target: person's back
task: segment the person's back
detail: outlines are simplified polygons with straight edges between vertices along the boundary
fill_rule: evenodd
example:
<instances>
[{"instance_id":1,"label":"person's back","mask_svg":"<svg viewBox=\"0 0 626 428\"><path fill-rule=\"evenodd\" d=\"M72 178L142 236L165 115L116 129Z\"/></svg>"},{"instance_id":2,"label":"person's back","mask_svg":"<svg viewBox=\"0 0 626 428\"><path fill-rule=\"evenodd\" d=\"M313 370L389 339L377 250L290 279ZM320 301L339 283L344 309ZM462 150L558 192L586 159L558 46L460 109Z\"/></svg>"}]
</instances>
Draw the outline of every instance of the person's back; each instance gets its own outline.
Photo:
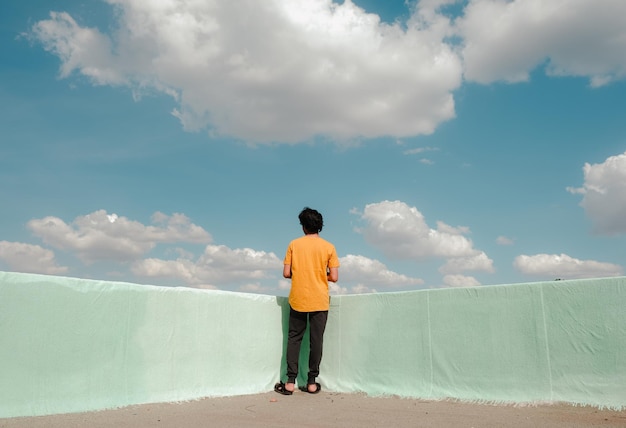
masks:
<instances>
[{"instance_id":1,"label":"person's back","mask_svg":"<svg viewBox=\"0 0 626 428\"><path fill-rule=\"evenodd\" d=\"M316 234L310 234L293 240L288 249L291 253L291 278L292 282L289 301L291 307L300 312L307 312L329 310L328 269L332 259L337 256L333 245Z\"/></svg>"},{"instance_id":2,"label":"person's back","mask_svg":"<svg viewBox=\"0 0 626 428\"><path fill-rule=\"evenodd\" d=\"M322 356L323 336L327 320L330 303L328 285L328 281L334 282L338 280L339 261L334 245L318 236L323 227L323 219L321 213L307 207L300 213L299 218L305 235L290 242L285 254L283 276L292 280L289 298L290 309L287 351L287 383L280 382L275 385L275 391L284 395L290 395L294 392L298 369L300 347L307 325L310 325L310 342L309 367L307 386L300 389L314 394L321 390L321 385L315 382Z\"/></svg>"}]
</instances>

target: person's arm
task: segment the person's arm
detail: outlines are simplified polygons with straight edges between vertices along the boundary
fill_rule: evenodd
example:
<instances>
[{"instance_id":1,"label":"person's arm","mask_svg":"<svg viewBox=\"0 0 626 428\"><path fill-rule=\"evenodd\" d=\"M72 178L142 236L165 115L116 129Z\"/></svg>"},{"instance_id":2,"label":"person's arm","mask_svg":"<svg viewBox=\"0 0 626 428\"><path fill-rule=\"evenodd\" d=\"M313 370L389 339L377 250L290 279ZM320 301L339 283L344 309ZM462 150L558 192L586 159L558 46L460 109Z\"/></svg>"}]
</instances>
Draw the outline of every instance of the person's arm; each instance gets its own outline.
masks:
<instances>
[{"instance_id":1,"label":"person's arm","mask_svg":"<svg viewBox=\"0 0 626 428\"><path fill-rule=\"evenodd\" d=\"M327 276L327 280L330 282L335 282L335 284L338 280L338 268L336 267L330 267Z\"/></svg>"},{"instance_id":2,"label":"person's arm","mask_svg":"<svg viewBox=\"0 0 626 428\"><path fill-rule=\"evenodd\" d=\"M291 278L292 274L291 269L291 265L287 264L285 264L283 270L283 277L286 278Z\"/></svg>"}]
</instances>

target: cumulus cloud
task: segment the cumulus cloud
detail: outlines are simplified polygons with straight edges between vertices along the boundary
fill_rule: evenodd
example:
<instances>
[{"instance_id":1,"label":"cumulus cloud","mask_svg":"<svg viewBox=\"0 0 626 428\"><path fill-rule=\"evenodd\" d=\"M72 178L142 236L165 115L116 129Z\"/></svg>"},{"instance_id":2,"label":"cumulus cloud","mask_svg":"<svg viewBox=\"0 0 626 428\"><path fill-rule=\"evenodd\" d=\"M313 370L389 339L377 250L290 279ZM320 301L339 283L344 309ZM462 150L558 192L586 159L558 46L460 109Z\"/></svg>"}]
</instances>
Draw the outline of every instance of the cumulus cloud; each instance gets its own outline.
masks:
<instances>
[{"instance_id":1,"label":"cumulus cloud","mask_svg":"<svg viewBox=\"0 0 626 428\"><path fill-rule=\"evenodd\" d=\"M603 235L617 235L626 233L626 188L626 152L620 155L610 157L600 164L592 164L586 163L583 168L584 178L583 188L566 188L570 193L583 195L581 205L592 222L594 232Z\"/></svg>"},{"instance_id":2,"label":"cumulus cloud","mask_svg":"<svg viewBox=\"0 0 626 428\"><path fill-rule=\"evenodd\" d=\"M343 295L350 294L348 288L340 286L338 283L329 283L329 294L332 295ZM375 292L375 290L369 289L365 292Z\"/></svg>"},{"instance_id":3,"label":"cumulus cloud","mask_svg":"<svg viewBox=\"0 0 626 428\"><path fill-rule=\"evenodd\" d=\"M269 292L272 291L269 287L262 286L261 284L257 283L249 283L242 285L239 287L239 291L244 292L258 294L264 294Z\"/></svg>"},{"instance_id":4,"label":"cumulus cloud","mask_svg":"<svg viewBox=\"0 0 626 428\"><path fill-rule=\"evenodd\" d=\"M274 254L247 248L239 249L231 249L222 245L209 245L202 256L195 260L183 256L173 260L167 260L151 258L134 262L131 268L132 273L139 277L148 278L171 279L184 282L188 286L207 288L226 288L249 292L269 292L267 285L262 285L261 281L275 278L282 270L282 261ZM329 283L330 293L335 295L376 292L378 287L387 289L408 287L425 283L421 278L413 278L391 271L381 262L361 256L349 255L340 258L340 283ZM279 290L288 291L291 286L291 281L280 278L276 283Z\"/></svg>"},{"instance_id":5,"label":"cumulus cloud","mask_svg":"<svg viewBox=\"0 0 626 428\"><path fill-rule=\"evenodd\" d=\"M16 242L0 241L0 258L12 271L28 273L36 273L53 275L64 274L68 272L68 267L58 265L56 261L54 252L37 245Z\"/></svg>"},{"instance_id":6,"label":"cumulus cloud","mask_svg":"<svg viewBox=\"0 0 626 428\"><path fill-rule=\"evenodd\" d=\"M147 278L168 278L182 281L187 285L196 287L231 288L237 285L241 291L258 291L262 289L258 282L260 280L274 277L277 272L282 272L282 261L274 253L254 250L249 248L232 249L222 245L208 245L201 256L196 260L184 257L180 257L174 260L167 260L152 258L135 261L130 269L135 276Z\"/></svg>"},{"instance_id":7,"label":"cumulus cloud","mask_svg":"<svg viewBox=\"0 0 626 428\"><path fill-rule=\"evenodd\" d=\"M383 201L378 203L368 204L362 213L353 210L365 223L365 227L356 230L363 234L366 240L372 245L378 248L391 258L421 261L431 258L437 258L450 259L444 269L448 271L454 271L466 269L492 271L492 261L481 251L475 249L471 240L464 236L470 232L468 227L454 227L439 221L436 229L429 228L422 214L414 207L410 207L402 201Z\"/></svg>"},{"instance_id":8,"label":"cumulus cloud","mask_svg":"<svg viewBox=\"0 0 626 428\"><path fill-rule=\"evenodd\" d=\"M480 282L473 277L457 274L450 274L443 277L444 284L450 287L466 287L477 286L481 285Z\"/></svg>"},{"instance_id":9,"label":"cumulus cloud","mask_svg":"<svg viewBox=\"0 0 626 428\"><path fill-rule=\"evenodd\" d=\"M547 62L547 72L554 76L580 76L589 78L592 86L599 86L626 77L626 57L622 54L626 49L626 2L619 0L600 0L596 1L580 0L514 0L510 1L470 0L464 11L464 15L455 22L458 36L462 39L461 48L465 70L464 75L466 79L482 83L498 81L518 82L528 80L530 71Z\"/></svg>"},{"instance_id":10,"label":"cumulus cloud","mask_svg":"<svg viewBox=\"0 0 626 428\"><path fill-rule=\"evenodd\" d=\"M319 135L338 139L367 138L390 135L398 137L432 133L438 124L454 117L453 91L461 84L462 67L458 54L443 40L449 33L449 19L432 13L423 13L405 25L382 23L377 15L367 13L349 0L338 4L328 0L291 0L287 1L225 0L151 2L132 0L107 0L117 11L111 33L104 33L94 27L83 26L68 13L52 12L50 18L33 24L31 36L61 60L61 77L77 74L88 77L96 85L127 86L139 94L147 90L169 94L180 104L174 112L187 130L208 129L215 134L232 136L250 142L300 142Z\"/></svg>"},{"instance_id":11,"label":"cumulus cloud","mask_svg":"<svg viewBox=\"0 0 626 428\"><path fill-rule=\"evenodd\" d=\"M362 294L377 293L377 289L368 286L362 283L350 286L342 286L337 283L329 283L329 293L331 296L334 295Z\"/></svg>"},{"instance_id":12,"label":"cumulus cloud","mask_svg":"<svg viewBox=\"0 0 626 428\"><path fill-rule=\"evenodd\" d=\"M29 35L61 60L60 74L64 79L75 75L86 76L93 84L129 87L137 98L146 92L162 93L173 98L178 105L173 112L186 130L207 130L214 135L231 136L251 143L274 142L296 143L320 136L346 141L383 136L405 137L432 133L440 123L455 117L453 93L464 79L487 84L496 81L517 82L527 80L531 71L545 63L550 76L588 76L592 86L601 86L626 77L626 25L626 3L621 0L513 0L509 1L469 0L459 16L446 15L446 7L455 0L423 0L416 3L407 22L388 24L349 1L315 0L228 1L224 0L151 2L132 0L106 0L116 11L108 32L79 23L78 19L65 12L51 12L49 19L34 23Z\"/></svg>"},{"instance_id":13,"label":"cumulus cloud","mask_svg":"<svg viewBox=\"0 0 626 428\"><path fill-rule=\"evenodd\" d=\"M352 293L375 292L377 287L388 288L401 288L424 284L423 279L410 277L389 270L386 265L377 260L358 255L349 255L340 258L341 269L340 276L340 280L341 286L348 285Z\"/></svg>"},{"instance_id":14,"label":"cumulus cloud","mask_svg":"<svg viewBox=\"0 0 626 428\"><path fill-rule=\"evenodd\" d=\"M36 236L40 238L47 244L57 249L71 252L86 263L102 260L127 261L137 259L152 249L158 243L186 242L191 243L209 243L212 239L210 234L200 227L192 223L189 218L182 214L176 214L169 216L158 212L152 217L153 226L146 226L138 222L113 214L109 215L105 210L99 210L87 215L77 217L72 223L68 224L58 217L49 216L41 219L35 219L28 222L27 227Z\"/></svg>"},{"instance_id":15,"label":"cumulus cloud","mask_svg":"<svg viewBox=\"0 0 626 428\"><path fill-rule=\"evenodd\" d=\"M519 255L514 261L514 267L524 274L543 278L544 279L576 279L621 276L623 273L623 268L619 265L591 260L581 260L573 258L565 254L538 254L533 256L525 255Z\"/></svg>"},{"instance_id":16,"label":"cumulus cloud","mask_svg":"<svg viewBox=\"0 0 626 428\"><path fill-rule=\"evenodd\" d=\"M463 272L474 271L494 273L493 261L484 252L474 248L473 242L464 235L470 234L470 228L463 226L454 227L438 220L436 229L430 228L422 215L415 207L411 207L400 201L383 201L378 203L368 204L362 213L353 208L352 213L358 215L365 222L365 226L355 230L363 235L368 243L381 250L387 257L421 262L430 259L444 259L445 263L439 268L439 272L444 275L444 283L450 286L481 285L475 278L461 275ZM380 268L376 262L355 257L353 263L358 262L375 270Z\"/></svg>"}]
</instances>

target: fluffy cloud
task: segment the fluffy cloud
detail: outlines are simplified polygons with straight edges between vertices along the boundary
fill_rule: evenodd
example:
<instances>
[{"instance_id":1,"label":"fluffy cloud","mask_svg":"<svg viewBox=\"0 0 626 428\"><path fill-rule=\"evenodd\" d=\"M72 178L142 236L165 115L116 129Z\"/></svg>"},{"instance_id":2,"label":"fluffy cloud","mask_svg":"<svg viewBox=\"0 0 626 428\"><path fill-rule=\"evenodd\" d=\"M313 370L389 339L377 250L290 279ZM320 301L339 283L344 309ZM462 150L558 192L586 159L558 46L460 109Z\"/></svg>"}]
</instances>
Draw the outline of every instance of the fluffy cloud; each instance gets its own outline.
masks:
<instances>
[{"instance_id":1,"label":"fluffy cloud","mask_svg":"<svg viewBox=\"0 0 626 428\"><path fill-rule=\"evenodd\" d=\"M126 261L138 259L153 248L158 243L186 242L191 243L207 243L211 241L211 235L200 227L192 224L188 218L180 213L169 216L157 212L152 219L154 226L147 226L135 221L99 210L90 214L78 217L70 224L66 224L62 219L51 216L40 219L35 219L28 222L27 226L35 236L40 237L44 243L61 250L70 251L86 263L102 260Z\"/></svg>"},{"instance_id":2,"label":"fluffy cloud","mask_svg":"<svg viewBox=\"0 0 626 428\"><path fill-rule=\"evenodd\" d=\"M271 288L260 285L262 284L256 283L249 283L242 285L239 287L239 291L242 292L252 293L257 294L266 294L273 291Z\"/></svg>"},{"instance_id":3,"label":"fluffy cloud","mask_svg":"<svg viewBox=\"0 0 626 428\"><path fill-rule=\"evenodd\" d=\"M428 226L423 216L415 207L411 207L400 201L385 201L368 205L361 214L354 210L366 223L365 227L358 229L370 244L380 249L389 257L397 259L409 259L420 261L431 258L438 258L451 259L444 269L448 272L462 270L479 270L492 271L492 261L482 252L474 248L471 240L464 236L470 230L466 227L453 227L442 222L437 222L437 228L433 229Z\"/></svg>"},{"instance_id":4,"label":"fluffy cloud","mask_svg":"<svg viewBox=\"0 0 626 428\"><path fill-rule=\"evenodd\" d=\"M590 78L592 86L599 86L626 77L626 57L622 54L626 49L626 29L624 18L626 14L626 3L621 0L601 0L597 1L579 0L515 0L511 1L493 0L471 0L465 9L464 16L456 21L458 35L463 39L462 50L466 79L484 83L500 80L514 82L527 80L530 71L547 60L547 72L556 76L582 76Z\"/></svg>"},{"instance_id":5,"label":"fluffy cloud","mask_svg":"<svg viewBox=\"0 0 626 428\"><path fill-rule=\"evenodd\" d=\"M469 0L458 17L443 13L454 0L424 0L417 2L407 23L387 24L347 0L335 3L331 0L308 0L232 1L224 0L151 2L135 0L106 0L116 11L109 33L81 24L67 12L52 12L49 19L35 23L29 35L61 60L60 75L65 78L76 74L88 77L96 85L129 86L136 96L155 91L172 97L179 105L173 112L187 130L209 129L212 134L232 136L248 142L303 142L320 135L342 140L388 136L401 137L432 133L439 124L454 117L454 93L463 79L484 83L525 81L533 69L547 62L547 72L554 76L585 76L596 87L626 77L626 25L626 3L621 0Z\"/></svg>"},{"instance_id":6,"label":"fluffy cloud","mask_svg":"<svg viewBox=\"0 0 626 428\"><path fill-rule=\"evenodd\" d=\"M364 294L375 293L379 292L375 288L369 287L362 283L357 284L352 286L342 286L337 283L329 283L329 294L332 295Z\"/></svg>"},{"instance_id":7,"label":"fluffy cloud","mask_svg":"<svg viewBox=\"0 0 626 428\"><path fill-rule=\"evenodd\" d=\"M0 258L12 271L30 273L37 273L54 275L67 273L69 268L62 266L58 266L53 252L40 246L16 242L0 241Z\"/></svg>"},{"instance_id":8,"label":"fluffy cloud","mask_svg":"<svg viewBox=\"0 0 626 428\"><path fill-rule=\"evenodd\" d=\"M232 136L251 142L299 142L320 135L343 139L392 135L400 137L432 133L439 123L454 117L453 91L461 84L462 67L458 56L444 40L449 33L448 19L432 13L422 13L405 26L382 23L377 15L367 13L348 0L338 4L328 0L255 1L208 0L200 2L173 0L166 3L134 0L107 0L117 11L111 34L104 33L94 27L81 26L70 14L53 12L48 19L34 24L30 35L61 60L61 77L68 77L75 73L86 76L96 85L128 86L137 92L152 90L171 95L180 105L174 112L187 130L210 129L213 133Z\"/></svg>"},{"instance_id":9,"label":"fluffy cloud","mask_svg":"<svg viewBox=\"0 0 626 428\"><path fill-rule=\"evenodd\" d=\"M246 248L240 249L231 249L222 245L208 245L203 253L196 261L182 256L175 260L166 260L151 258L134 262L131 268L134 275L146 278L169 278L183 281L187 285L204 288L224 288L239 284L241 291L261 290L262 288L257 281L275 276L277 272L282 272L282 261L275 254Z\"/></svg>"},{"instance_id":10,"label":"fluffy cloud","mask_svg":"<svg viewBox=\"0 0 626 428\"><path fill-rule=\"evenodd\" d=\"M450 287L464 287L477 286L481 285L480 282L473 277L456 274L452 275L445 275L443 279L444 283L445 284Z\"/></svg>"},{"instance_id":11,"label":"fluffy cloud","mask_svg":"<svg viewBox=\"0 0 626 428\"><path fill-rule=\"evenodd\" d=\"M357 255L349 255L340 258L341 269L340 270L340 285L349 285L353 293L358 292L360 293L377 291L371 287L400 288L421 285L425 282L422 279L409 277L389 270L384 264L379 261L370 259L366 257Z\"/></svg>"},{"instance_id":12,"label":"fluffy cloud","mask_svg":"<svg viewBox=\"0 0 626 428\"><path fill-rule=\"evenodd\" d=\"M610 157L600 164L593 164L586 163L583 168L584 176L584 183L582 188L567 188L570 193L584 195L581 205L592 222L594 231L599 234L608 235L616 235L626 233L626 189L626 152L620 155Z\"/></svg>"},{"instance_id":13,"label":"fluffy cloud","mask_svg":"<svg viewBox=\"0 0 626 428\"><path fill-rule=\"evenodd\" d=\"M275 254L249 249L231 249L225 246L209 245L202 256L196 260L192 260L186 256L171 260L165 260L152 258L134 262L131 269L134 275L145 278L167 278L181 281L190 286L205 288L230 288L237 287L240 291L253 292L264 292L269 290L267 286L260 285L259 281L271 279L282 271L282 261ZM390 271L383 263L361 256L349 255L341 258L340 283L329 283L331 294L342 294L376 292L376 287L399 288L424 284L422 279L409 277ZM291 285L289 280L279 279L276 286L281 290L289 290Z\"/></svg>"},{"instance_id":14,"label":"fluffy cloud","mask_svg":"<svg viewBox=\"0 0 626 428\"><path fill-rule=\"evenodd\" d=\"M439 269L441 273L445 273L450 274L467 271L480 271L493 273L495 270L493 267L493 260L488 257L484 252L480 252L472 256L466 257L452 258L446 261L446 263Z\"/></svg>"},{"instance_id":15,"label":"fluffy cloud","mask_svg":"<svg viewBox=\"0 0 626 428\"><path fill-rule=\"evenodd\" d=\"M518 256L514 261L514 267L521 272L525 274L540 277L544 279L575 279L619 276L623 274L623 270L621 266L609 263L605 263L591 260L579 260L571 257L565 254L538 254L533 256L523 255Z\"/></svg>"}]
</instances>

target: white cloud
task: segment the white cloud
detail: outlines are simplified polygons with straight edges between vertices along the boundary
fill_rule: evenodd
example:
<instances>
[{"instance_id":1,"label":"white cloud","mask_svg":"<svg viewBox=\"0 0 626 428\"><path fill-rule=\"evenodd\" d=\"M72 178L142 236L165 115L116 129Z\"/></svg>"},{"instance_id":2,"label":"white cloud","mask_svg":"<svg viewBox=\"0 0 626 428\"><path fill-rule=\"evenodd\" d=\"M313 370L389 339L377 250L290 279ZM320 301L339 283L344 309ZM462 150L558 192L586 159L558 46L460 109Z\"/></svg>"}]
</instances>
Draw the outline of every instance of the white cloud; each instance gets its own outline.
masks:
<instances>
[{"instance_id":1,"label":"white cloud","mask_svg":"<svg viewBox=\"0 0 626 428\"><path fill-rule=\"evenodd\" d=\"M408 155L414 155L421 154L427 152L436 151L440 150L438 148L430 147L417 147L419 148L408 149L403 152L403 154Z\"/></svg>"},{"instance_id":2,"label":"white cloud","mask_svg":"<svg viewBox=\"0 0 626 428\"><path fill-rule=\"evenodd\" d=\"M340 258L340 279L339 281L342 285L347 284L352 284L353 289L365 290L363 284L367 284L367 289L371 290L370 286L379 286L387 288L400 288L421 285L425 282L422 279L409 277L389 270L386 265L377 260L370 259L366 257L358 255L349 255Z\"/></svg>"},{"instance_id":3,"label":"white cloud","mask_svg":"<svg viewBox=\"0 0 626 428\"><path fill-rule=\"evenodd\" d=\"M215 286L208 284L198 284L194 285L194 288L212 290L217 290L219 289Z\"/></svg>"},{"instance_id":4,"label":"white cloud","mask_svg":"<svg viewBox=\"0 0 626 428\"><path fill-rule=\"evenodd\" d=\"M499 236L498 238L497 236L496 243L499 245L507 246L512 245L514 244L514 240L505 236Z\"/></svg>"},{"instance_id":5,"label":"white cloud","mask_svg":"<svg viewBox=\"0 0 626 428\"><path fill-rule=\"evenodd\" d=\"M239 290L249 292L268 292L272 289L289 290L290 281L277 277L282 270L282 261L274 253L245 248L231 249L224 245L207 245L199 258L184 248L170 248L165 250L166 258L140 258L158 243L184 242L199 243L212 240L210 234L194 224L185 216L181 214L170 216L157 212L151 218L153 225L147 226L119 215L100 210L87 215L78 217L70 224L51 216L30 221L27 227L49 245L74 254L86 262L109 260L122 263L130 262L130 271L136 278L150 278L199 288ZM331 284L330 289L333 294L376 292L376 287L399 288L424 284L422 279L409 277L391 271L383 263L361 256L350 255L341 258L341 285ZM0 246L0 257L17 270L26 272L61 273L67 272L68 268L55 266L53 251L25 244L3 242ZM268 287L273 282L276 286Z\"/></svg>"},{"instance_id":6,"label":"white cloud","mask_svg":"<svg viewBox=\"0 0 626 428\"><path fill-rule=\"evenodd\" d=\"M389 257L397 259L410 259L419 261L430 258L470 258L479 256L481 252L475 249L471 240L462 235L469 233L468 227L453 227L441 222L437 222L437 229L431 229L427 224L423 216L415 207L411 207L400 201L384 201L377 203L367 204L362 214L354 210L352 212L359 215L366 223L365 227L358 230L369 243L380 249Z\"/></svg>"},{"instance_id":7,"label":"white cloud","mask_svg":"<svg viewBox=\"0 0 626 428\"><path fill-rule=\"evenodd\" d=\"M479 281L477 281L474 277L457 274L450 274L443 277L444 284L450 287L466 287L477 286L481 285Z\"/></svg>"},{"instance_id":8,"label":"white cloud","mask_svg":"<svg viewBox=\"0 0 626 428\"><path fill-rule=\"evenodd\" d=\"M420 9L420 17L409 22L406 27L382 23L377 15L368 14L348 0L339 5L330 0L238 1L220 0L155 2L131 0L108 0L117 10L110 35L79 24L67 13L52 13L49 20L36 22L30 34L61 60L61 77L77 73L88 77L97 85L129 86L136 91L156 90L173 96L180 105L174 113L188 130L209 129L216 134L233 136L251 142L300 142L319 135L342 139L393 135L399 137L432 133L438 124L454 117L453 91L461 84L462 65L454 49L443 41L450 31L449 19Z\"/></svg>"},{"instance_id":9,"label":"white cloud","mask_svg":"<svg viewBox=\"0 0 626 428\"><path fill-rule=\"evenodd\" d=\"M261 284L257 283L246 283L248 284L244 284L239 287L239 291L244 292L258 294L266 294L272 291L269 287L262 286Z\"/></svg>"},{"instance_id":10,"label":"white cloud","mask_svg":"<svg viewBox=\"0 0 626 428\"><path fill-rule=\"evenodd\" d=\"M586 163L583 168L584 176L584 183L582 188L567 188L570 193L584 195L581 205L592 222L594 231L599 234L608 235L616 235L626 233L626 186L626 152L620 155L610 157L602 163L593 165Z\"/></svg>"},{"instance_id":11,"label":"white cloud","mask_svg":"<svg viewBox=\"0 0 626 428\"><path fill-rule=\"evenodd\" d=\"M211 235L200 227L190 222L189 218L180 213L169 216L157 212L151 221L157 226L147 226L124 217L120 217L115 214L110 215L104 210L99 210L87 215L78 217L70 224L66 224L61 218L50 216L40 219L35 219L28 222L27 226L35 236L39 237L47 244L55 248L71 252L86 263L102 260L129 261L137 259L152 249L158 243L184 242L193 243L207 243L211 241Z\"/></svg>"},{"instance_id":12,"label":"white cloud","mask_svg":"<svg viewBox=\"0 0 626 428\"><path fill-rule=\"evenodd\" d=\"M187 284L204 284L212 287L216 286L211 283L203 283L196 275L196 265L192 260L186 259L167 260L152 258L140 260L134 262L131 267L131 272L138 277L151 278L160 278L181 280Z\"/></svg>"},{"instance_id":13,"label":"white cloud","mask_svg":"<svg viewBox=\"0 0 626 428\"><path fill-rule=\"evenodd\" d=\"M53 251L45 249L40 246L16 242L0 241L0 260L6 263L10 270L18 272L48 274L53 275L64 274L68 272L68 267L63 266L59 266L55 260L55 255Z\"/></svg>"},{"instance_id":14,"label":"white cloud","mask_svg":"<svg viewBox=\"0 0 626 428\"><path fill-rule=\"evenodd\" d=\"M488 83L500 80L515 82L527 80L530 71L547 61L547 72L556 76L581 76L589 78L592 86L599 86L626 77L626 56L622 55L626 48L626 3L622 0L514 0L510 1L470 0L462 17L456 21L458 35L463 39L462 48L466 79L484 83Z\"/></svg>"},{"instance_id":15,"label":"white cloud","mask_svg":"<svg viewBox=\"0 0 626 428\"><path fill-rule=\"evenodd\" d=\"M219 288L227 288L231 289L238 284L242 289L249 290L253 287L257 291L261 289L257 281L274 277L282 268L282 261L274 254L247 248L239 249L231 249L223 245L208 245L203 254L196 260L185 258L179 258L175 260L166 260L151 258L134 262L131 269L134 275L147 278L163 278L180 280L191 286L206 285Z\"/></svg>"},{"instance_id":16,"label":"white cloud","mask_svg":"<svg viewBox=\"0 0 626 428\"><path fill-rule=\"evenodd\" d=\"M626 77L626 3L622 0L469 0L460 17L444 16L441 7L455 0L423 0L415 4L411 18L405 23L387 24L347 0L339 4L329 0L228 1L224 0L154 2L131 0L106 0L117 10L106 34L94 27L83 26L67 13L51 13L50 18L34 24L29 35L61 59L60 77L68 78L75 74L88 77L95 85L129 86L138 99L145 92L160 92L172 97L179 105L173 112L186 130L209 130L211 134L231 136L250 142L303 142L319 135L349 142L362 138L385 136L404 137L432 133L440 123L455 117L453 92L461 85L463 73L467 80L485 83L500 81L516 82L527 80L531 71L545 63L550 76L586 76L595 87Z\"/></svg>"},{"instance_id":17,"label":"white cloud","mask_svg":"<svg viewBox=\"0 0 626 428\"><path fill-rule=\"evenodd\" d=\"M329 283L329 294L332 295L344 295L349 294L348 288L342 287L337 283Z\"/></svg>"},{"instance_id":18,"label":"white cloud","mask_svg":"<svg viewBox=\"0 0 626 428\"><path fill-rule=\"evenodd\" d=\"M379 292L375 288L369 287L362 283L359 283L355 285L343 287L337 283L329 283L329 293L331 296L334 295L362 294L375 293Z\"/></svg>"},{"instance_id":19,"label":"white cloud","mask_svg":"<svg viewBox=\"0 0 626 428\"><path fill-rule=\"evenodd\" d=\"M590 260L579 260L571 257L565 254L538 254L533 256L523 255L518 256L514 261L514 267L524 274L541 277L544 279L575 279L619 276L623 274L623 270L621 266L614 264L601 262Z\"/></svg>"},{"instance_id":20,"label":"white cloud","mask_svg":"<svg viewBox=\"0 0 626 428\"><path fill-rule=\"evenodd\" d=\"M374 288L372 288L360 283L350 288L350 294L360 294L377 293L377 290Z\"/></svg>"},{"instance_id":21,"label":"white cloud","mask_svg":"<svg viewBox=\"0 0 626 428\"><path fill-rule=\"evenodd\" d=\"M474 248L472 241L463 235L470 234L469 228L464 226L454 227L437 220L437 229L431 229L427 224L423 216L415 207L410 207L402 201L384 201L367 205L361 214L355 209L351 210L352 214L359 215L366 225L356 231L363 234L368 243L380 249L388 257L396 259L407 259L419 262L434 258L445 259L445 263L439 268L439 272L449 278L443 282L447 282L475 285L473 281L477 282L474 278L461 276L460 272L471 271L494 272L493 261L484 252ZM455 282L455 278L464 280Z\"/></svg>"},{"instance_id":22,"label":"white cloud","mask_svg":"<svg viewBox=\"0 0 626 428\"><path fill-rule=\"evenodd\" d=\"M395 289L423 285L424 281L419 278L414 278L391 271L384 264L379 261L358 255L348 255L340 258L339 282L335 283L329 283L329 291L331 295L361 294L378 292L378 287L386 289ZM291 285L290 281L282 280L279 283L279 289L284 290L289 290Z\"/></svg>"},{"instance_id":23,"label":"white cloud","mask_svg":"<svg viewBox=\"0 0 626 428\"><path fill-rule=\"evenodd\" d=\"M439 272L449 278L443 282L457 283L461 282L475 285L476 280L471 277L464 277L459 273L469 271L494 273L493 260L488 257L486 253L475 248L471 240L463 236L470 233L469 227L463 226L454 227L438 220L436 229L432 229L427 225L423 215L414 207L410 207L402 201L385 201L377 203L366 205L362 213L355 209L350 210L352 214L358 215L366 222L365 227L357 229L370 244L382 250L388 258L421 261L429 259L444 259L445 263L439 268ZM462 281L458 278L467 278Z\"/></svg>"},{"instance_id":24,"label":"white cloud","mask_svg":"<svg viewBox=\"0 0 626 428\"><path fill-rule=\"evenodd\" d=\"M95 84L121 85L129 83L125 76L115 67L115 58L112 54L111 40L105 35L101 34L97 29L80 27L72 17L66 13L50 12L51 19L36 23L33 29L33 35L43 43L44 48L58 56L61 61L60 76L65 78L70 76L73 71L78 69L84 75L92 79Z\"/></svg>"},{"instance_id":25,"label":"white cloud","mask_svg":"<svg viewBox=\"0 0 626 428\"><path fill-rule=\"evenodd\" d=\"M442 273L452 274L467 271L480 271L492 273L495 271L493 264L493 260L488 257L484 252L481 252L472 256L455 258L448 259L444 265L438 270Z\"/></svg>"},{"instance_id":26,"label":"white cloud","mask_svg":"<svg viewBox=\"0 0 626 428\"><path fill-rule=\"evenodd\" d=\"M281 290L290 290L291 286L291 282L290 280L281 278L278 283L278 289Z\"/></svg>"}]
</instances>

